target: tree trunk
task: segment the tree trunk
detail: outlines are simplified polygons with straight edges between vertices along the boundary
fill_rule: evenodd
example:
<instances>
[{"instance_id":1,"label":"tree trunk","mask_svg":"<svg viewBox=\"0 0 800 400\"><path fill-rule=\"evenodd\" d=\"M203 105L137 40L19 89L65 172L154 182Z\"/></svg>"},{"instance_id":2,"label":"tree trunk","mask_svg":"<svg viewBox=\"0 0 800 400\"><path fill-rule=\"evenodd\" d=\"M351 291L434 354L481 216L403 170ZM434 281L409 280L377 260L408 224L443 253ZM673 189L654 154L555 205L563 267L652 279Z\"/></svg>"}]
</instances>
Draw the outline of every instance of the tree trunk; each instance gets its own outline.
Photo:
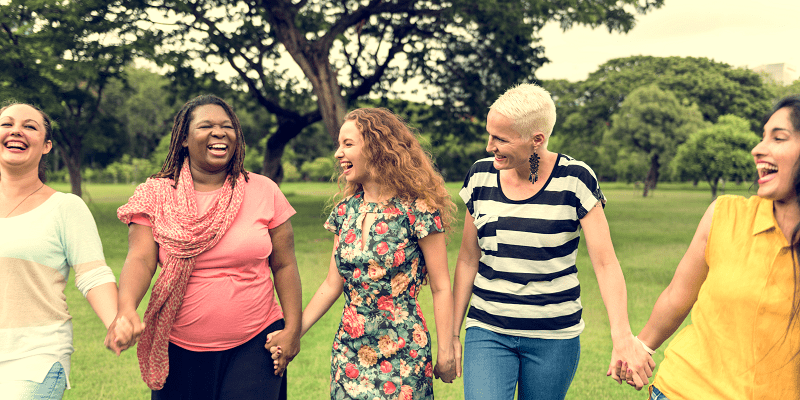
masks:
<instances>
[{"instance_id":1,"label":"tree trunk","mask_svg":"<svg viewBox=\"0 0 800 400\"><path fill-rule=\"evenodd\" d=\"M278 129L267 140L264 152L264 158L262 166L262 174L268 177L278 184L282 182L283 177L282 158L285 148L289 141L299 135L302 130L313 123L319 121L319 114L315 112L300 116L288 117L278 116Z\"/></svg>"},{"instance_id":2,"label":"tree trunk","mask_svg":"<svg viewBox=\"0 0 800 400\"><path fill-rule=\"evenodd\" d=\"M711 188L712 200L717 198L717 194L719 178L716 179L710 179L709 182Z\"/></svg>"},{"instance_id":3,"label":"tree trunk","mask_svg":"<svg viewBox=\"0 0 800 400\"><path fill-rule=\"evenodd\" d=\"M78 196L78 197L82 197L82 186L81 163L80 155L76 155L63 151L65 155L64 160L66 165L68 169L70 180L72 193Z\"/></svg>"},{"instance_id":4,"label":"tree trunk","mask_svg":"<svg viewBox=\"0 0 800 400\"><path fill-rule=\"evenodd\" d=\"M651 158L651 162L650 169L644 184L643 197L647 197L650 190L655 189L659 176L659 170L660 166L658 154L654 154Z\"/></svg>"}]
</instances>

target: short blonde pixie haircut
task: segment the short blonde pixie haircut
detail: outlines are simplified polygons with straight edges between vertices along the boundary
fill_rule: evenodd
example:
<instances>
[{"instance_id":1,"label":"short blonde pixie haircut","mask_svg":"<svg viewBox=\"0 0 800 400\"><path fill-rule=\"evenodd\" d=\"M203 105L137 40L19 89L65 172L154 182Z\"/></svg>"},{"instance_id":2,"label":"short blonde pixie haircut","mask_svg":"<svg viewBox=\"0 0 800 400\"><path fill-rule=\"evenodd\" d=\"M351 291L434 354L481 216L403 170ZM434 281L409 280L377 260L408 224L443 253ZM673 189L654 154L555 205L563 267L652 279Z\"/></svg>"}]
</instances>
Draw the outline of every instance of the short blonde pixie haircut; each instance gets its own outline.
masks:
<instances>
[{"instance_id":1,"label":"short blonde pixie haircut","mask_svg":"<svg viewBox=\"0 0 800 400\"><path fill-rule=\"evenodd\" d=\"M520 134L523 139L529 140L535 132L544 132L545 140L549 139L556 121L556 110L555 105L548 91L536 84L521 84L509 89L492 104L490 109L512 120L514 130Z\"/></svg>"}]
</instances>

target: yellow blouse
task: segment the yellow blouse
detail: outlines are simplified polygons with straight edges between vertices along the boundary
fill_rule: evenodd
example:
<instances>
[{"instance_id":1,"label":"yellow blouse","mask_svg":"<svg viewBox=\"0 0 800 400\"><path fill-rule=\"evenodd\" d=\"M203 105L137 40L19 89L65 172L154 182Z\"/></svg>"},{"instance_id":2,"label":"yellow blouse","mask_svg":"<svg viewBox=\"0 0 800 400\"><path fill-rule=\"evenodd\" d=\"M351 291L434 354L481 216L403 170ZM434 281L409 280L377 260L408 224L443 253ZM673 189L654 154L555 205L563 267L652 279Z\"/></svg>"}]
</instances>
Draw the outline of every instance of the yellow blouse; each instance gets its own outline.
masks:
<instances>
[{"instance_id":1,"label":"yellow blouse","mask_svg":"<svg viewBox=\"0 0 800 400\"><path fill-rule=\"evenodd\" d=\"M659 368L654 385L671 400L692 399L800 399L800 356L792 360L800 345L800 329L797 325L787 334L788 317L791 309L794 275L790 247L773 216L773 202L754 196L747 199L739 196L720 196L716 203L705 254L709 270L692 311L692 322L678 334L665 351L665 358Z\"/></svg>"}]
</instances>

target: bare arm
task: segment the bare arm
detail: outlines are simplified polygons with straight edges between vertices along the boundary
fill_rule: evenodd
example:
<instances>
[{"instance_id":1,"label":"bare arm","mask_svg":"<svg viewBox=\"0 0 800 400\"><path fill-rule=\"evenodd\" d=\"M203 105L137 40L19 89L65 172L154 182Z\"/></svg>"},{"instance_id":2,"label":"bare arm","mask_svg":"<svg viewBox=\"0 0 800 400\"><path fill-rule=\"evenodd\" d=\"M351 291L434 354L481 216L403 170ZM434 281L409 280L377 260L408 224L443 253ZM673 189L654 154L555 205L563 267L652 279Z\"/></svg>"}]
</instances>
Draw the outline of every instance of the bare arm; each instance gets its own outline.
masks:
<instances>
[{"instance_id":1,"label":"bare arm","mask_svg":"<svg viewBox=\"0 0 800 400\"><path fill-rule=\"evenodd\" d=\"M302 295L301 283L295 253L292 223L287 221L269 231L273 246L269 260L273 275L276 291L281 304L285 322L285 328L271 340L269 346L275 346L281 350L279 357L275 358L275 375L281 375L288 364L300 351L300 342Z\"/></svg>"},{"instance_id":2,"label":"bare arm","mask_svg":"<svg viewBox=\"0 0 800 400\"><path fill-rule=\"evenodd\" d=\"M97 286L89 290L86 295L87 300L106 328L107 330L114 320L117 312L118 291L116 283L112 282L108 282Z\"/></svg>"},{"instance_id":3,"label":"bare arm","mask_svg":"<svg viewBox=\"0 0 800 400\"><path fill-rule=\"evenodd\" d=\"M461 245L456 265L453 289L454 306L454 321L453 334L454 338L453 342L457 376L460 377L462 373L461 358L461 344L458 337L462 326L472 293L474 281L478 271L479 262L481 254L481 250L478 244L477 229L474 224L474 220L470 213L466 212Z\"/></svg>"},{"instance_id":4,"label":"bare arm","mask_svg":"<svg viewBox=\"0 0 800 400\"><path fill-rule=\"evenodd\" d=\"M652 372L655 365L652 359L636 340L631 332L627 310L627 295L624 277L618 260L615 254L606 217L599 201L580 222L585 236L588 251L597 279L603 301L606 307L609 319L613 346L612 357L607 374L620 383L626 379L626 374L618 375L617 365L620 361L625 362L632 371L633 381L638 390L649 383L648 378L652 376ZM622 372L627 372L627 368Z\"/></svg>"},{"instance_id":5,"label":"bare arm","mask_svg":"<svg viewBox=\"0 0 800 400\"><path fill-rule=\"evenodd\" d=\"M705 250L710 231L715 203L712 203L707 209L700 222L689 247L680 262L670 283L657 300L648 322L639 334L639 338L646 345L652 349L656 349L678 329L689 313L697 299L700 289L708 274L708 266L705 260Z\"/></svg>"},{"instance_id":6,"label":"bare arm","mask_svg":"<svg viewBox=\"0 0 800 400\"><path fill-rule=\"evenodd\" d=\"M455 361L453 351L453 302L447 258L445 234L441 233L431 233L418 241L423 254L427 268L434 306L434 315L437 333L437 359L433 374L447 383L451 383L454 379L456 374Z\"/></svg>"},{"instance_id":7,"label":"bare arm","mask_svg":"<svg viewBox=\"0 0 800 400\"><path fill-rule=\"evenodd\" d=\"M334 255L339 242L338 234L334 239L334 246L329 265L329 270L327 276L303 311L301 336L305 334L330 308L343 292L343 281L336 265Z\"/></svg>"},{"instance_id":8,"label":"bare arm","mask_svg":"<svg viewBox=\"0 0 800 400\"><path fill-rule=\"evenodd\" d=\"M105 342L106 347L118 354L135 344L144 327L136 310L150 286L151 280L155 273L158 260L158 246L153 237L152 229L147 226L135 224L129 224L129 250L120 277L117 313L113 323L109 327Z\"/></svg>"}]
</instances>

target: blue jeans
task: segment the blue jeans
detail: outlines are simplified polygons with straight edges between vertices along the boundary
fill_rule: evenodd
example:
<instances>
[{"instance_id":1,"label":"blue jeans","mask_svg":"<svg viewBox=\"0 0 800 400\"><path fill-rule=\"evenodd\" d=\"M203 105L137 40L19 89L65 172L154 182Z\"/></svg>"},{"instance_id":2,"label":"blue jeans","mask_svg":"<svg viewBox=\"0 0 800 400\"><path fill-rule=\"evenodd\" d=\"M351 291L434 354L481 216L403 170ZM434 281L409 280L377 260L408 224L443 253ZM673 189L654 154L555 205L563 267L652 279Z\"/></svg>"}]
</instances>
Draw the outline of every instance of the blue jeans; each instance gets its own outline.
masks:
<instances>
[{"instance_id":1,"label":"blue jeans","mask_svg":"<svg viewBox=\"0 0 800 400\"><path fill-rule=\"evenodd\" d=\"M651 385L649 389L650 395L648 399L649 400L669 400L666 396L659 391L654 385Z\"/></svg>"},{"instance_id":2,"label":"blue jeans","mask_svg":"<svg viewBox=\"0 0 800 400\"><path fill-rule=\"evenodd\" d=\"M0 383L0 393L3 399L14 400L58 400L62 399L67 383L65 370L60 362L55 362L42 383L31 381L11 381Z\"/></svg>"},{"instance_id":3,"label":"blue jeans","mask_svg":"<svg viewBox=\"0 0 800 400\"><path fill-rule=\"evenodd\" d=\"M563 400L574 376L580 356L580 342L579 337L563 340L529 338L500 334L478 327L470 327L466 331L463 361L463 376L465 400L512 400L516 389L518 389L518 400Z\"/></svg>"}]
</instances>

